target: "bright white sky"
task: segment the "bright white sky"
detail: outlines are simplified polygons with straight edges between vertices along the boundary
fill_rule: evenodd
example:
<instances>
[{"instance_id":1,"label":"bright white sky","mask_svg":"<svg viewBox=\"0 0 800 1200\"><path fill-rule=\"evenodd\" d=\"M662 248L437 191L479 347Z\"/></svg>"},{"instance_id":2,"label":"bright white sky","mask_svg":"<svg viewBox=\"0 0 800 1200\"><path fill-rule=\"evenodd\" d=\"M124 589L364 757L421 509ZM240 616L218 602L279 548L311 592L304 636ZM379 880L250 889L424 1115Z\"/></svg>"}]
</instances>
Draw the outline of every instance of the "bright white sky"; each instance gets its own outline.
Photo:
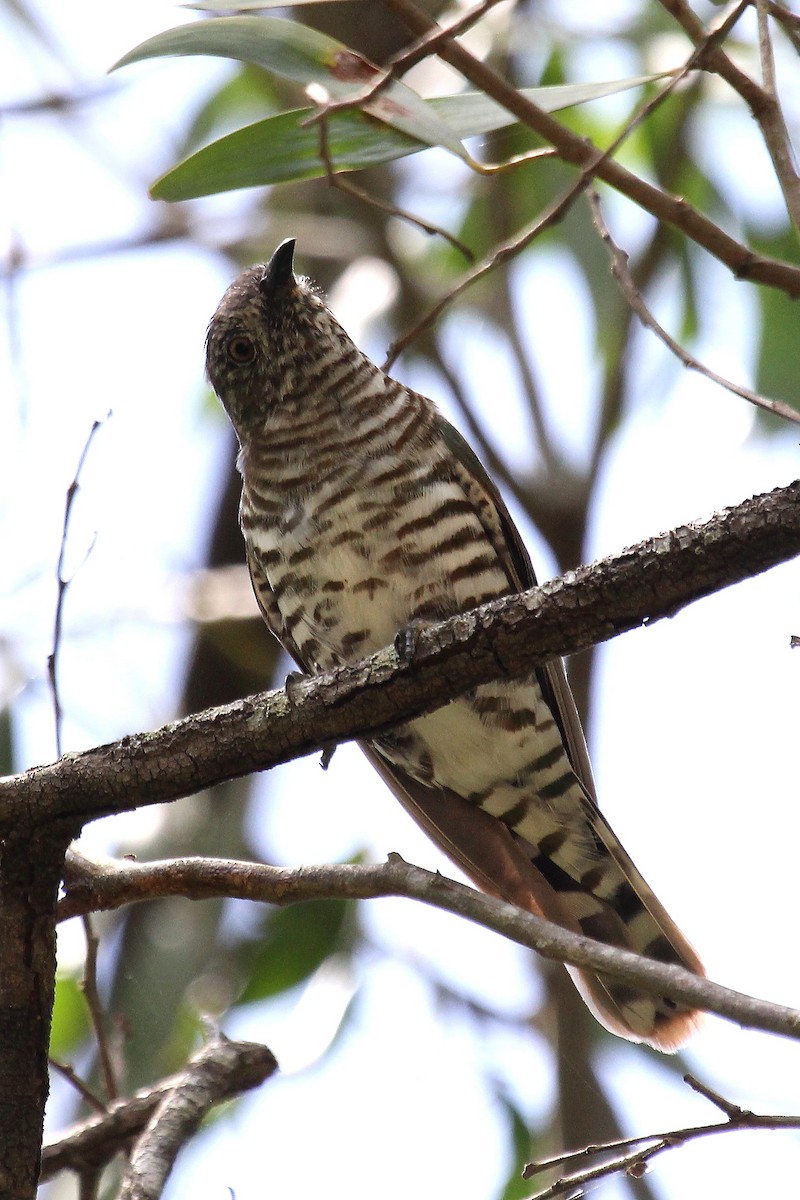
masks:
<instances>
[{"instance_id":1,"label":"bright white sky","mask_svg":"<svg viewBox=\"0 0 800 1200\"><path fill-rule=\"evenodd\" d=\"M206 323L230 277L225 263L191 245L49 265L54 250L110 241L151 218L144 186L197 100L227 69L217 61L185 61L132 69L112 79L117 101L86 110L66 138L61 122L8 120L0 144L5 248L19 246L32 266L4 296L14 323L0 350L0 554L6 567L0 599L0 688L13 693L22 760L30 764L53 758L52 716L46 683L64 496L93 418L114 410L91 450L75 509L69 559L79 570L68 595L61 671L67 750L157 725L173 716L175 672L186 646L176 580L201 563L208 517L227 447L223 416L203 405L202 342ZM498 1187L495 1164L507 1161L502 1129L479 1075L487 1064L532 1119L544 1111L551 1093L548 1050L538 1039L440 1014L410 964L427 962L439 977L511 1015L525 1012L536 987L524 953L458 921L397 900L368 905L366 917L377 944L393 953L363 964L366 994L347 1040L323 1067L308 1066L327 1042L354 983L330 969L298 997L238 1016L225 1031L269 1043L284 1073L192 1146L168 1195L217 1200L291 1194L298 1200L327 1193L392 1200L415 1196L487 1200ZM742 990L800 1007L794 917L800 837L796 748L799 657L789 652L789 637L800 630L800 570L792 564L696 605L673 620L615 641L603 654L591 747L603 806L630 853L701 952L713 978ZM626 427L609 460L591 548L597 556L796 477L797 432L767 441L752 433L752 412L742 402L679 370L652 341L640 357L642 395L655 397ZM377 860L396 849L409 859L450 871L350 746L339 750L326 776L312 759L285 768L253 821L287 862L329 860L366 846ZM583 295L560 259L543 252L515 280L567 448L578 456L594 371ZM800 1172L797 1134L750 1134L709 1141L665 1156L652 1175L665 1198L718 1195L745 1200ZM746 1107L798 1111L799 1046L710 1018L686 1055L695 1074ZM103 70L133 44L183 18L163 3L109 6L84 0L69 6L40 4L87 86L103 85ZM607 1063L615 1098L632 1132L714 1119L714 1111L635 1049L619 1042ZM731 286L720 270L714 336L699 350L718 371L749 383L754 313L748 291ZM0 47L0 97L6 102L39 94L43 78L64 87L65 79L4 29ZM497 387L499 350L468 336L460 345L477 377L490 380L496 436L521 443L527 433L512 394ZM358 307L383 281L362 263L331 299L346 324L378 358L384 348L360 326ZM93 828L89 844L135 846L135 818ZM234 219L247 197L199 206L200 220ZM552 570L533 531L525 531L543 575ZM114 176L121 161L132 183L124 188ZM293 816L298 794L304 798L303 828ZM451 337L475 327L456 319Z\"/></svg>"}]
</instances>

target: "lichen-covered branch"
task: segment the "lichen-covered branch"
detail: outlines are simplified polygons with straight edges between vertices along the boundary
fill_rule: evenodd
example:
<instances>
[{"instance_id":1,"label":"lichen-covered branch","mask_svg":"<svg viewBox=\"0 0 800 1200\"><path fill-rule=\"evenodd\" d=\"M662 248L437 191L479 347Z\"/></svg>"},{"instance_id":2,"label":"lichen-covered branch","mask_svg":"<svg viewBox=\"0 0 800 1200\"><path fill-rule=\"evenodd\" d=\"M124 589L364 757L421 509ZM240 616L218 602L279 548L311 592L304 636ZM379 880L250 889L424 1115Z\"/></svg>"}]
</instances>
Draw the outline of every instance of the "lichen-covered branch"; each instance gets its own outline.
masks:
<instances>
[{"instance_id":1,"label":"lichen-covered branch","mask_svg":"<svg viewBox=\"0 0 800 1200\"><path fill-rule=\"evenodd\" d=\"M347 668L290 684L288 689L259 694L108 745L65 756L57 762L0 780L0 832L62 819L77 824L112 813L175 799L226 779L248 774L348 739L373 735L414 715L437 708L474 685L523 674L556 656L572 653L675 613L688 603L757 574L800 553L800 480L716 514L707 521L685 525L520 595L506 597L416 633L413 653L389 648Z\"/></svg>"}]
</instances>

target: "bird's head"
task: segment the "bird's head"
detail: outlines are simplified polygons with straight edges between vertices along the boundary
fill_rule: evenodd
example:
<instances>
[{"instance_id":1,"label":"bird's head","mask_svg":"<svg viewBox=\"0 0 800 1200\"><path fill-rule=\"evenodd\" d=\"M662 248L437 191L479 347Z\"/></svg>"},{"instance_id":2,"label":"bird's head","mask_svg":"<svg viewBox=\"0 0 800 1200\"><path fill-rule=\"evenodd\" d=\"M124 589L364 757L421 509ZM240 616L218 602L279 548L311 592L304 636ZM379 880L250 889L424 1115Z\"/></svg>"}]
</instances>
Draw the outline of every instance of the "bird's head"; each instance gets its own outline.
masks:
<instances>
[{"instance_id":1,"label":"bird's head","mask_svg":"<svg viewBox=\"0 0 800 1200\"><path fill-rule=\"evenodd\" d=\"M247 432L262 425L271 408L285 398L329 349L331 335L344 336L311 281L295 275L293 267L294 239L287 239L277 249L269 262L246 269L228 288L209 324L206 340L206 373L242 440Z\"/></svg>"}]
</instances>

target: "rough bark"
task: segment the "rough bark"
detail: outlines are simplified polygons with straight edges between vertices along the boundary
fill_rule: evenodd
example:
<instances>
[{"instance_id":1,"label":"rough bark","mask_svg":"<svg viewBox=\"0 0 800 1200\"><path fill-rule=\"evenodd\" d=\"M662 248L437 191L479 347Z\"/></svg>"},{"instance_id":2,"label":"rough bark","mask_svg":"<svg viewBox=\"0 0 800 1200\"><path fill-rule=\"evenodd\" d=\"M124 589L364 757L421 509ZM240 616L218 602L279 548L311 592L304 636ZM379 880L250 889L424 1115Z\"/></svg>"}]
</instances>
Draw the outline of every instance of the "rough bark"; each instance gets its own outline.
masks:
<instances>
[{"instance_id":1,"label":"rough bark","mask_svg":"<svg viewBox=\"0 0 800 1200\"><path fill-rule=\"evenodd\" d=\"M558 655L569 654L677 612L688 603L761 572L800 553L800 480L730 508L705 521L682 526L517 596L510 596L415 633L413 652L388 648L355 665L174 722L152 733L136 734L0 781L0 831L61 819L79 822L141 806L168 801L224 780L267 768L344 740L375 734L411 716L434 709L479 683L522 674Z\"/></svg>"}]
</instances>

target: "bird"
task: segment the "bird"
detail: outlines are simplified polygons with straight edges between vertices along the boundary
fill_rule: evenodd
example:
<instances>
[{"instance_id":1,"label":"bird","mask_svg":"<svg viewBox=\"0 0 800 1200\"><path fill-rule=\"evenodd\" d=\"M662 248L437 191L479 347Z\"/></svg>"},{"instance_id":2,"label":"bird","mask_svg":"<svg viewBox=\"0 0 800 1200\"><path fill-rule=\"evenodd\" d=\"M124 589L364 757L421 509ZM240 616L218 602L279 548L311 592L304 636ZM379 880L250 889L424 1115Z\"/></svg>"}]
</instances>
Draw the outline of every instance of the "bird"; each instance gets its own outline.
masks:
<instances>
[{"instance_id":1,"label":"bird","mask_svg":"<svg viewBox=\"0 0 800 1200\"><path fill-rule=\"evenodd\" d=\"M207 328L206 374L237 432L242 489L240 522L254 595L268 627L306 675L333 670L380 650L413 629L537 585L531 560L499 492L468 443L428 399L387 375L354 344L311 281L294 272L295 239L286 239L268 262L245 269L227 289ZM579 934L702 974L699 957L651 890L600 812L582 725L560 659L520 679L505 678L479 686L440 708L363 742L360 747L410 815L480 889ZM578 989L602 1025L622 1037L671 1052L684 1043L699 1021L697 1010L603 974L569 968Z\"/></svg>"}]
</instances>

